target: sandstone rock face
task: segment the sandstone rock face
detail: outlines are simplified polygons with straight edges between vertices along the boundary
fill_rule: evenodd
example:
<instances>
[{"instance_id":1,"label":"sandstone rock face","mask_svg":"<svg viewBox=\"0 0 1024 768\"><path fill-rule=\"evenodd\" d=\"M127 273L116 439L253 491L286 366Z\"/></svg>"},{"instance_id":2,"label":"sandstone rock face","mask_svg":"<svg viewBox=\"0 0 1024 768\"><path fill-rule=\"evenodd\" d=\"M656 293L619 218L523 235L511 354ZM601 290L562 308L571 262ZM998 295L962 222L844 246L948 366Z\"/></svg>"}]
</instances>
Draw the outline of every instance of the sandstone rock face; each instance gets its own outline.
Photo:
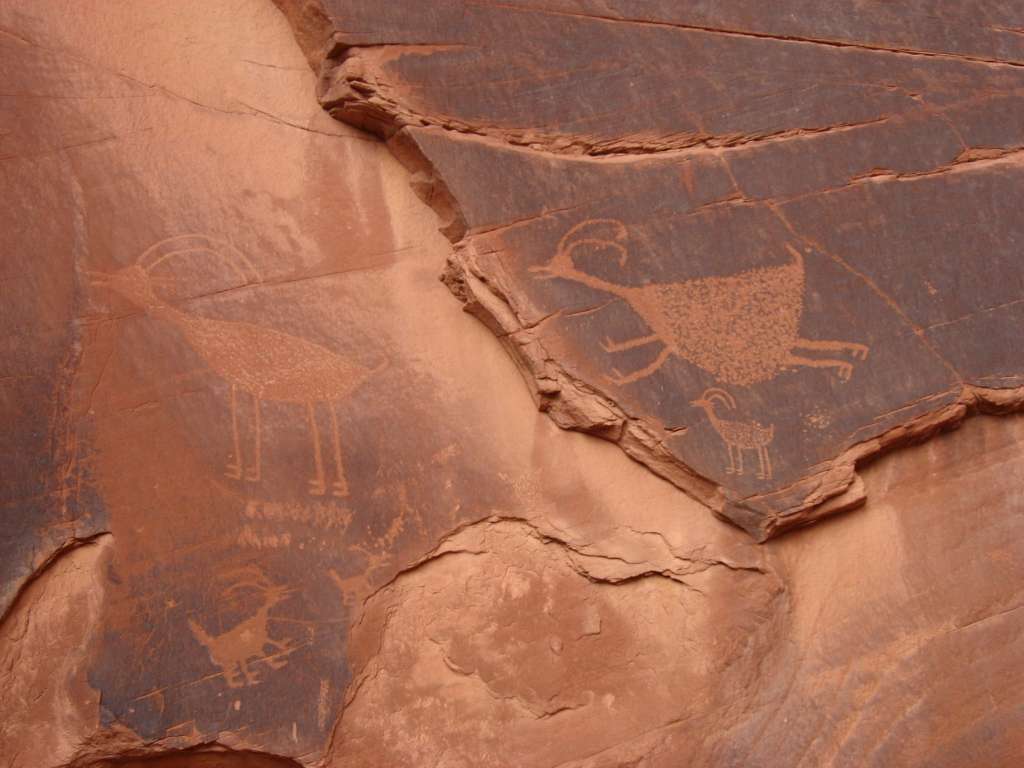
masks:
<instances>
[{"instance_id":1,"label":"sandstone rock face","mask_svg":"<svg viewBox=\"0 0 1024 768\"><path fill-rule=\"evenodd\" d=\"M375 766L950 766L1015 766L1024 752L1024 460L1021 227L1024 16L1009 3L975 2L826 10L818 4L699 3L238 0L124 4L10 0L1 9L4 340L0 555L0 764L3 768Z\"/></svg>"},{"instance_id":2,"label":"sandstone rock face","mask_svg":"<svg viewBox=\"0 0 1024 768\"><path fill-rule=\"evenodd\" d=\"M560 425L601 434L760 539L864 501L854 464L890 445L961 419L967 410L1021 402L1021 314L1020 224L1011 212L1022 186L1018 151L1024 146L1024 39L990 2L970 11L948 2L927 22L908 10L894 39L882 18L838 17L790 2L785 10L734 2L680 9L680 3L494 2L393 3L385 13L359 0L325 1L335 28L320 97L332 114L386 137L428 188L425 198L442 213L457 251L447 277L458 296L501 335L534 383L537 401ZM964 263L984 264L974 275L964 274Z\"/></svg>"}]
</instances>

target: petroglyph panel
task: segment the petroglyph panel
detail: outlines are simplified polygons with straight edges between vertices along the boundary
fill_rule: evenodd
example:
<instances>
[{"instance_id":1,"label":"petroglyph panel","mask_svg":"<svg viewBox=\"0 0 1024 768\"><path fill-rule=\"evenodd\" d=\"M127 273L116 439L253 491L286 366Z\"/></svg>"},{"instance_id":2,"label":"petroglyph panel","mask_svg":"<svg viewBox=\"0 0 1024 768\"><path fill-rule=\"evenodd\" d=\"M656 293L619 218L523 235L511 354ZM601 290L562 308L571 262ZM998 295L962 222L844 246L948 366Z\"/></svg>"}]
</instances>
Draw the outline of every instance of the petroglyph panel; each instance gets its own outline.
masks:
<instances>
[{"instance_id":1,"label":"petroglyph panel","mask_svg":"<svg viewBox=\"0 0 1024 768\"><path fill-rule=\"evenodd\" d=\"M324 744L331 718L351 679L344 657L349 613L373 588L426 550L441 530L473 517L510 492L503 481L485 483L450 461L453 441L475 456L485 440L465 426L453 430L455 403L432 402L433 379L411 368L402 337L414 338L419 317L397 310L393 292L380 290L382 277L400 268L401 243L393 243L384 262L367 268L349 269L350 251L325 250L318 271L287 271L301 256L234 244L232 235L161 238L154 247L91 253L81 270L94 334L82 352L85 362L78 386L91 392L92 409L81 421L94 436L96 490L109 503L114 526L141 514L148 523L119 538L133 555L118 554L110 564L110 617L90 679L111 715L147 737L201 738L213 731L250 724L267 732L257 744ZM143 663L152 656L178 659L172 671ZM370 234L349 240L355 250L378 247ZM402 418L414 431L394 428L393 403L402 403ZM292 721L282 722L277 716L282 702L290 702ZM218 690L234 698L226 713L216 702ZM430 472L419 471L424 455L440 458ZM144 651L127 645L138 636L148 637ZM151 606L144 590L149 583L159 596ZM442 286L430 277L439 299L448 300ZM238 233L252 224L238 221Z\"/></svg>"},{"instance_id":2,"label":"petroglyph panel","mask_svg":"<svg viewBox=\"0 0 1024 768\"><path fill-rule=\"evenodd\" d=\"M600 434L759 538L863 502L854 470L858 461L888 446L957 422L969 411L1020 404L1024 370L1019 331L1024 284L1019 217L1009 210L1024 192L1021 43L1013 24L979 24L976 19L1003 13L994 2L979 2L975 13L949 3L927 18L901 8L899 45L875 15L849 14L832 26L798 2L777 14L762 14L747 3L720 3L707 8L668 2L591 4L571 0L523 4L448 0L428 10L410 1L381 12L358 0L326 0L324 6L335 33L319 95L334 117L379 133L414 174L423 198L436 209L458 252L445 278L466 307L503 338L532 381L538 404L562 426ZM724 390L737 406L709 419L693 404L712 389ZM725 461L717 450L724 422L747 423L745 449L729 439ZM743 451L757 451L760 472L739 471Z\"/></svg>"},{"instance_id":3,"label":"petroglyph panel","mask_svg":"<svg viewBox=\"0 0 1024 768\"><path fill-rule=\"evenodd\" d=\"M426 168L433 183L429 197L446 214L458 249L444 278L458 298L502 338L532 382L538 404L561 425L606 437L759 539L863 502L854 466L882 448L958 423L967 412L1020 404L1024 365L1017 342L1024 276L1015 246L1024 234L1006 206L1024 190L1021 164L998 156L907 178L880 176L841 188L766 200L751 196L733 166L764 146L674 151L611 161L546 153L431 128L406 127L391 143L411 168ZM739 472L736 451L720 452L720 433L694 403L708 389L725 389L738 407L718 417L772 428L764 471ZM829 163L828 134L794 138ZM510 195L498 195L486 180L495 176L521 180ZM984 268L984 280L963 273L964 253ZM940 220L940 211L971 211L968 217ZM1000 236L990 233L990 222L999 222Z\"/></svg>"},{"instance_id":4,"label":"petroglyph panel","mask_svg":"<svg viewBox=\"0 0 1024 768\"><path fill-rule=\"evenodd\" d=\"M283 621L271 615L271 610L292 596L295 591L289 587L272 583L255 565L233 575L238 578L218 596L223 601L234 601L236 595L246 591L255 598L256 605L253 612L231 626L213 634L195 617L188 617L188 625L195 639L207 649L213 664L220 668L223 679L228 687L236 688L259 683L261 679L256 664L263 664L271 673L287 666L287 657L301 646L302 642L289 638L283 639L272 636L272 623Z\"/></svg>"},{"instance_id":5,"label":"petroglyph panel","mask_svg":"<svg viewBox=\"0 0 1024 768\"><path fill-rule=\"evenodd\" d=\"M449 247L384 146L326 116L314 99L315 79L280 12L269 2L246 0L229 9L206 2L139 7L138 14L95 12L102 25L69 18L55 3L13 3L0 10L0 55L8 69L17 130L2 129L5 189L3 278L13 300L0 302L10 347L0 385L4 410L0 582L8 602L34 572L104 530L113 544L90 588L104 597L88 627L74 628L90 638L72 690L55 689L89 733L66 735L71 740L130 733L137 743L186 748L226 738L237 748L314 756L325 749L352 676L347 659L348 624L366 596L429 551L446 531L517 503L509 482L483 472L478 462L492 442L478 423L499 424L489 405L445 393L482 358L474 346L460 356L424 351L422 338L451 338L450 296L423 263L443 264ZM37 728L11 711L0 739ZM19 768L47 765L44 756L26 753ZM496 352L482 372L507 362Z\"/></svg>"}]
</instances>

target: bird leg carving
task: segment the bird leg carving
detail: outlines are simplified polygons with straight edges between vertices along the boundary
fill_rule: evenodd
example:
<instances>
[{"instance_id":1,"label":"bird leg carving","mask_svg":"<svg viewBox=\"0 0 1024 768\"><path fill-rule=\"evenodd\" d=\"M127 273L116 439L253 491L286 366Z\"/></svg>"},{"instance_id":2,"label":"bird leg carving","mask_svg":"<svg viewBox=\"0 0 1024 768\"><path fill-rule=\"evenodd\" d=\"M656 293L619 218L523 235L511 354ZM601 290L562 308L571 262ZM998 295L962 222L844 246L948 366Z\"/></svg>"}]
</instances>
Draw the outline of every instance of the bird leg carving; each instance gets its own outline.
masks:
<instances>
[{"instance_id":1,"label":"bird leg carving","mask_svg":"<svg viewBox=\"0 0 1024 768\"><path fill-rule=\"evenodd\" d=\"M326 490L325 477L319 432L316 420L315 408L313 402L307 402L307 411L313 444L314 451L315 471L315 477L309 480L310 487L309 491L310 495L323 496Z\"/></svg>"},{"instance_id":2,"label":"bird leg carving","mask_svg":"<svg viewBox=\"0 0 1024 768\"><path fill-rule=\"evenodd\" d=\"M254 448L253 461L246 475L246 479L250 481L257 482L261 480L261 400L255 395L253 395L254 437Z\"/></svg>"},{"instance_id":3,"label":"bird leg carving","mask_svg":"<svg viewBox=\"0 0 1024 768\"><path fill-rule=\"evenodd\" d=\"M265 657L263 660L272 670L278 670L287 665L288 661L286 658L282 658L281 655L287 652L283 650L280 654L276 654Z\"/></svg>"},{"instance_id":4,"label":"bird leg carving","mask_svg":"<svg viewBox=\"0 0 1024 768\"><path fill-rule=\"evenodd\" d=\"M840 351L844 351L849 352L855 359L864 360L868 357L869 348L865 345L853 342L808 340L806 339L797 339L794 344L794 348L809 350Z\"/></svg>"},{"instance_id":5,"label":"bird leg carving","mask_svg":"<svg viewBox=\"0 0 1024 768\"><path fill-rule=\"evenodd\" d=\"M335 463L337 478L332 485L332 492L334 496L340 497L344 497L348 495L348 489L342 462L338 421L335 409L333 403L327 403L331 417L333 436L333 444Z\"/></svg>"},{"instance_id":6,"label":"bird leg carving","mask_svg":"<svg viewBox=\"0 0 1024 768\"><path fill-rule=\"evenodd\" d=\"M623 351L647 345L661 340L660 336L656 334L652 334L648 336L636 338L621 342L615 342L607 338L601 342L601 346L604 351L611 353Z\"/></svg>"},{"instance_id":7,"label":"bird leg carving","mask_svg":"<svg viewBox=\"0 0 1024 768\"><path fill-rule=\"evenodd\" d=\"M815 359L789 354L785 362L790 365L811 367L818 368L834 368L838 369L838 375L841 381L845 382L849 380L853 370L853 366L849 362L835 359Z\"/></svg>"},{"instance_id":8,"label":"bird leg carving","mask_svg":"<svg viewBox=\"0 0 1024 768\"><path fill-rule=\"evenodd\" d=\"M271 669L276 670L280 669L287 665L288 661L287 656L296 650L297 646L290 641L279 641L267 638L263 648L270 647L273 651L262 659Z\"/></svg>"},{"instance_id":9,"label":"bird leg carving","mask_svg":"<svg viewBox=\"0 0 1024 768\"><path fill-rule=\"evenodd\" d=\"M246 659L242 659L238 664L238 666L244 676L245 684L248 685L253 685L261 682L258 672L254 671L249 665Z\"/></svg>"},{"instance_id":10,"label":"bird leg carving","mask_svg":"<svg viewBox=\"0 0 1024 768\"><path fill-rule=\"evenodd\" d=\"M225 680L228 686L233 688L242 687L250 682L250 673L247 667L243 667L243 663L235 663L225 670L224 675Z\"/></svg>"},{"instance_id":11,"label":"bird leg carving","mask_svg":"<svg viewBox=\"0 0 1024 768\"><path fill-rule=\"evenodd\" d=\"M767 447L762 445L757 448L760 462L760 470L756 476L760 479L768 480L772 478L772 470L770 458Z\"/></svg>"},{"instance_id":12,"label":"bird leg carving","mask_svg":"<svg viewBox=\"0 0 1024 768\"><path fill-rule=\"evenodd\" d=\"M230 384L230 403L233 443L234 451L232 455L233 461L229 461L226 466L225 475L234 479L242 479L242 457L239 437L237 413L237 389L235 384Z\"/></svg>"},{"instance_id":13,"label":"bird leg carving","mask_svg":"<svg viewBox=\"0 0 1024 768\"><path fill-rule=\"evenodd\" d=\"M663 366L673 352L669 347L664 347L659 353L654 361L649 365L630 374L626 375L621 374L617 369L613 369L614 376L605 376L608 380L620 386L634 382L650 376Z\"/></svg>"}]
</instances>

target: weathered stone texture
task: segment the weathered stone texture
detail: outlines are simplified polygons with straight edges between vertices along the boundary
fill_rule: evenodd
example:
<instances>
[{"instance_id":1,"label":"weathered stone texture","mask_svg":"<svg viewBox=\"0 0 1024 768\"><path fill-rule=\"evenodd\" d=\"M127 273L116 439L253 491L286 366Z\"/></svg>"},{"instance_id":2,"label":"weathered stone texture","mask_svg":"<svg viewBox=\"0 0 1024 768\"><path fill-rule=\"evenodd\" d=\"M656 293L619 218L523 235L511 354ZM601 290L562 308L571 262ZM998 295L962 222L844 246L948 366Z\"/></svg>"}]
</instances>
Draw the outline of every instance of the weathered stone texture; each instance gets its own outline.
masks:
<instances>
[{"instance_id":1,"label":"weathered stone texture","mask_svg":"<svg viewBox=\"0 0 1024 768\"><path fill-rule=\"evenodd\" d=\"M1011 4L935 2L862 11L789 0L770 12L760 3L245 0L119 4L10 0L0 8L0 222L3 340L0 385L0 768L538 767L906 766L1011 767L1024 752L1024 514L1021 173L1024 18Z\"/></svg>"}]
</instances>

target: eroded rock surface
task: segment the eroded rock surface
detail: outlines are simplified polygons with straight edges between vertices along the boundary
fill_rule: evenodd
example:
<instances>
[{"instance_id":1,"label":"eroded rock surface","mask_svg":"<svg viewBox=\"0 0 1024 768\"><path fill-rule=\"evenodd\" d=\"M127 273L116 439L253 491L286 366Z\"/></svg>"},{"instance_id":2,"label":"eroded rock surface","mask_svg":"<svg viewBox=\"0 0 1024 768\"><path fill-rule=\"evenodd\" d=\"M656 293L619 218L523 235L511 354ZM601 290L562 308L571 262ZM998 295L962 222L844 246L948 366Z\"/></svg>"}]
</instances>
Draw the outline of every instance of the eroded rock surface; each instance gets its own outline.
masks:
<instances>
[{"instance_id":1,"label":"eroded rock surface","mask_svg":"<svg viewBox=\"0 0 1024 768\"><path fill-rule=\"evenodd\" d=\"M646 5L645 18L624 24L625 4L376 4L279 0L111 4L13 0L0 9L4 302L2 532L0 539L0 767L281 768L288 766L871 766L1013 766L1021 753L1024 423L1020 414L981 415L953 431L851 473L858 456L957 424L968 409L1015 410L1021 373L1015 321L1021 295L1017 237L1019 20L997 4L878 11L870 20L799 4L764 20L758 4ZM643 315L670 286L668 301L715 305L746 295L794 308L785 328L761 310L759 333L847 345L816 352L851 366L789 367L780 346L746 359L726 344L676 349L652 375L618 383L652 365L665 346L614 348L656 330ZM862 510L764 544L709 514L707 504L760 537L868 498ZM741 441L743 472L727 475L728 445L711 420L733 402ZM389 143L328 116L317 93L336 116L389 136ZM686 327L686 339L725 333L715 324ZM339 88L373 80L376 91L341 97ZM713 101L726 82L742 108ZM452 289L487 327L462 313ZM622 60L593 55L613 43Z\"/></svg>"},{"instance_id":2,"label":"eroded rock surface","mask_svg":"<svg viewBox=\"0 0 1024 768\"><path fill-rule=\"evenodd\" d=\"M1011 766L1024 748L1020 717L1024 680L1017 661L1024 638L1021 588L1024 558L1019 539L1024 423L1019 416L1002 422L986 417L865 471L870 500L863 512L767 545L765 570L711 567L668 580L662 575L626 576L638 567L616 562L617 585L589 570L597 560L566 553L519 524L488 522L447 542L444 556L405 575L373 599L357 650L371 646L359 686L339 725L340 765L420 764L445 754L452 765L691 766L754 765Z\"/></svg>"}]
</instances>

